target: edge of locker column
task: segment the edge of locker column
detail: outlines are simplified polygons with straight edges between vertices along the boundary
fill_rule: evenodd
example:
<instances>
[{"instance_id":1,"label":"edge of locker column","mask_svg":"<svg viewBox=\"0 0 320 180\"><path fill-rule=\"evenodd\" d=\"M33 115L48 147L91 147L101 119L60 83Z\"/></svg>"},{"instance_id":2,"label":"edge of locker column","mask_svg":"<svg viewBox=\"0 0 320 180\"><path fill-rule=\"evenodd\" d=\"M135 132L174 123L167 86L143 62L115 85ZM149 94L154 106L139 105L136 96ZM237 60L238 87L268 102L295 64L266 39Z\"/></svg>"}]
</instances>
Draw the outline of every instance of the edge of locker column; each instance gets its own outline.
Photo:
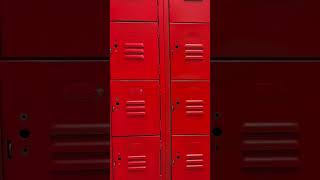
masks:
<instances>
[{"instance_id":1,"label":"edge of locker column","mask_svg":"<svg viewBox=\"0 0 320 180\"><path fill-rule=\"evenodd\" d=\"M159 5L158 9L159 21L159 45L160 73L160 82L161 104L161 157L162 155L161 164L161 170L162 180L171 180L171 125L170 106L171 102L170 98L171 86L171 77L169 45L169 0L158 0Z\"/></svg>"}]
</instances>

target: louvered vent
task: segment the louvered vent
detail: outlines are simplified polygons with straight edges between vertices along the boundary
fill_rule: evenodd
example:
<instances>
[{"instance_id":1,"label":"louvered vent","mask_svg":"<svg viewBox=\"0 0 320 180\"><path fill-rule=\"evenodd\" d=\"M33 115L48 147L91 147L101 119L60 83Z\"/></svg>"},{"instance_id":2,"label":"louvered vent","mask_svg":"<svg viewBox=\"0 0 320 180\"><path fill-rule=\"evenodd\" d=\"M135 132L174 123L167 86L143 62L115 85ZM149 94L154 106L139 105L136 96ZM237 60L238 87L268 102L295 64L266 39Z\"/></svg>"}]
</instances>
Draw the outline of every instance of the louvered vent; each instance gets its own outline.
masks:
<instances>
[{"instance_id":1,"label":"louvered vent","mask_svg":"<svg viewBox=\"0 0 320 180\"><path fill-rule=\"evenodd\" d=\"M186 168L189 169L200 169L204 167L204 155L202 154L187 154L186 157Z\"/></svg>"},{"instance_id":2,"label":"louvered vent","mask_svg":"<svg viewBox=\"0 0 320 180\"><path fill-rule=\"evenodd\" d=\"M188 60L204 60L204 48L203 44L185 44L185 59Z\"/></svg>"},{"instance_id":3,"label":"louvered vent","mask_svg":"<svg viewBox=\"0 0 320 180\"><path fill-rule=\"evenodd\" d=\"M243 124L243 128L242 153L243 156L242 161L243 168L248 170L253 169L266 171L267 170L285 170L294 168L298 168L300 165L300 156L299 141L298 137L299 133L299 124L295 122L251 122Z\"/></svg>"},{"instance_id":4,"label":"louvered vent","mask_svg":"<svg viewBox=\"0 0 320 180\"><path fill-rule=\"evenodd\" d=\"M143 155L139 156L128 156L128 170L131 171L144 171L147 167L147 156Z\"/></svg>"},{"instance_id":5,"label":"louvered vent","mask_svg":"<svg viewBox=\"0 0 320 180\"><path fill-rule=\"evenodd\" d=\"M128 116L145 116L146 114L146 104L145 100L136 100L132 101L126 101L126 112Z\"/></svg>"},{"instance_id":6,"label":"louvered vent","mask_svg":"<svg viewBox=\"0 0 320 180\"><path fill-rule=\"evenodd\" d=\"M124 53L125 59L130 60L144 60L144 44L142 43L125 43L124 46Z\"/></svg>"},{"instance_id":7,"label":"louvered vent","mask_svg":"<svg viewBox=\"0 0 320 180\"><path fill-rule=\"evenodd\" d=\"M203 115L204 113L204 101L202 100L186 100L185 105L186 103L186 115Z\"/></svg>"},{"instance_id":8,"label":"louvered vent","mask_svg":"<svg viewBox=\"0 0 320 180\"><path fill-rule=\"evenodd\" d=\"M85 173L94 175L98 173L108 173L109 161L109 124L57 124L52 127L52 131L51 135L52 141L51 149L52 157L52 173L57 175Z\"/></svg>"}]
</instances>

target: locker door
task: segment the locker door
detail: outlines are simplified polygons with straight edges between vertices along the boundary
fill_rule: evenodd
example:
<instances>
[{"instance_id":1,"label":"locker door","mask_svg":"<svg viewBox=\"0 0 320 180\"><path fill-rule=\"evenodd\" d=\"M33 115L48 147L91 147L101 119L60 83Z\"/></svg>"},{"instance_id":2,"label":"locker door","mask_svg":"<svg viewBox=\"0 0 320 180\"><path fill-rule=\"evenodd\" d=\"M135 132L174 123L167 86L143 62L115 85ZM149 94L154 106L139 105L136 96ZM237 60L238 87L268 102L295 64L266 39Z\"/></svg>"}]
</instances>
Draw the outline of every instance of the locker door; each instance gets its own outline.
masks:
<instances>
[{"instance_id":1,"label":"locker door","mask_svg":"<svg viewBox=\"0 0 320 180\"><path fill-rule=\"evenodd\" d=\"M205 82L182 81L174 81L172 84L172 105L173 109L172 116L172 130L173 134L208 134L210 131L210 82L204 81Z\"/></svg>"},{"instance_id":2,"label":"locker door","mask_svg":"<svg viewBox=\"0 0 320 180\"><path fill-rule=\"evenodd\" d=\"M84 0L80 1L76 0L27 0L2 0L2 24L1 28L2 36L1 40L3 56L8 57L105 57L109 52L108 44L109 30L107 24L105 23L108 18L109 14L106 10L109 4L106 0Z\"/></svg>"},{"instance_id":3,"label":"locker door","mask_svg":"<svg viewBox=\"0 0 320 180\"><path fill-rule=\"evenodd\" d=\"M217 73L214 90L215 97L213 97L215 104L213 111L220 114L212 124L214 124L212 131L212 161L215 165L212 171L213 179L221 180L230 179L253 180L259 179L264 180L272 179L275 180L285 180L312 179L319 178L317 164L320 160L319 151L320 147L314 143L318 140L317 132L319 125L319 115L317 105L320 99L319 93L320 87L317 81L320 74L319 72L320 64L315 62L305 63L300 62L258 63L215 63L213 70Z\"/></svg>"},{"instance_id":4,"label":"locker door","mask_svg":"<svg viewBox=\"0 0 320 180\"><path fill-rule=\"evenodd\" d=\"M210 79L210 24L171 24L171 30L170 28L171 35L170 39L171 57L171 67L172 79Z\"/></svg>"},{"instance_id":5,"label":"locker door","mask_svg":"<svg viewBox=\"0 0 320 180\"><path fill-rule=\"evenodd\" d=\"M3 113L3 120L4 128L3 136L4 144L2 149L4 152L4 162L5 180L20 179L76 180L102 180L107 178L109 173L107 168L109 164L108 152L109 148L108 138L109 134L109 124L107 120L107 109L108 109L105 92L106 76L107 78L105 63L39 63L20 62L22 63L8 63L5 67L5 77L2 82L2 95ZM14 76L11 72L15 72Z\"/></svg>"},{"instance_id":6,"label":"locker door","mask_svg":"<svg viewBox=\"0 0 320 180\"><path fill-rule=\"evenodd\" d=\"M120 22L116 23L112 22L110 27L111 31L110 37L111 37L110 45L111 49L111 79L157 79L159 74L158 69L159 64L158 45L158 27L157 23L128 23Z\"/></svg>"},{"instance_id":7,"label":"locker door","mask_svg":"<svg viewBox=\"0 0 320 180\"><path fill-rule=\"evenodd\" d=\"M112 116L112 135L115 136L142 135L155 135L160 133L160 103L159 86L158 81L144 81L138 82L116 81L112 81L111 86L112 87L111 92Z\"/></svg>"},{"instance_id":8,"label":"locker door","mask_svg":"<svg viewBox=\"0 0 320 180\"><path fill-rule=\"evenodd\" d=\"M111 0L110 3L110 10L111 8L110 16L110 20L113 21L157 21L158 19L158 10L157 8L158 4L157 0Z\"/></svg>"},{"instance_id":9,"label":"locker door","mask_svg":"<svg viewBox=\"0 0 320 180\"><path fill-rule=\"evenodd\" d=\"M210 180L210 136L172 136L172 157L173 163L172 168L172 180L195 180L193 179Z\"/></svg>"},{"instance_id":10,"label":"locker door","mask_svg":"<svg viewBox=\"0 0 320 180\"><path fill-rule=\"evenodd\" d=\"M115 179L120 180L133 180L137 179L144 180L155 180L160 179L160 137L126 137L124 138L113 138L113 165L114 175Z\"/></svg>"},{"instance_id":11,"label":"locker door","mask_svg":"<svg viewBox=\"0 0 320 180\"><path fill-rule=\"evenodd\" d=\"M170 22L210 22L210 0L170 0Z\"/></svg>"}]
</instances>

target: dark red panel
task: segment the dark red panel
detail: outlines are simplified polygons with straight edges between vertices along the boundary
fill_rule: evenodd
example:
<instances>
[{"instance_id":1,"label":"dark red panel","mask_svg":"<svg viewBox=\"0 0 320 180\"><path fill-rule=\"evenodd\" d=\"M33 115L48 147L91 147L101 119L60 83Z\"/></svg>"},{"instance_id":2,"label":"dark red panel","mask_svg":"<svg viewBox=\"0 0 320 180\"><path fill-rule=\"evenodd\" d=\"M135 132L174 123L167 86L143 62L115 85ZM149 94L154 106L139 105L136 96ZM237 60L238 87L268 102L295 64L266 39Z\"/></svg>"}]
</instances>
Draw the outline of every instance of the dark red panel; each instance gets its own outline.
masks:
<instances>
[{"instance_id":1,"label":"dark red panel","mask_svg":"<svg viewBox=\"0 0 320 180\"><path fill-rule=\"evenodd\" d=\"M109 3L105 0L94 0L96 1L86 0L81 1L73 0L27 0L3 0L2 12L3 16L2 33L2 46L3 56L10 57L103 57L107 56L109 50L108 45L109 30L107 21L109 16L108 9Z\"/></svg>"},{"instance_id":2,"label":"dark red panel","mask_svg":"<svg viewBox=\"0 0 320 180\"><path fill-rule=\"evenodd\" d=\"M4 168L5 174L4 179L8 180L15 179L37 179L68 180L72 179L87 180L100 180L107 179L109 175L109 158L108 154L109 150L109 138L108 101L109 97L106 91L108 87L107 83L108 75L106 72L107 68L107 64L103 62L79 63L42 63L18 62L16 63L0 63L3 76L1 80L2 88L1 104L3 104L2 111L5 112L2 117L4 127L3 137L4 143L2 148L4 160Z\"/></svg>"},{"instance_id":3,"label":"dark red panel","mask_svg":"<svg viewBox=\"0 0 320 180\"><path fill-rule=\"evenodd\" d=\"M171 67L172 79L210 79L210 24L171 24L170 46L171 50Z\"/></svg>"},{"instance_id":4,"label":"dark red panel","mask_svg":"<svg viewBox=\"0 0 320 180\"><path fill-rule=\"evenodd\" d=\"M210 0L170 0L170 22L210 22Z\"/></svg>"},{"instance_id":5,"label":"dark red panel","mask_svg":"<svg viewBox=\"0 0 320 180\"><path fill-rule=\"evenodd\" d=\"M199 82L195 81L174 81L172 84L172 96L171 94L173 111L172 114L172 134L209 134L210 130L210 82L206 81Z\"/></svg>"},{"instance_id":6,"label":"dark red panel","mask_svg":"<svg viewBox=\"0 0 320 180\"><path fill-rule=\"evenodd\" d=\"M215 0L211 7L212 25L212 56L215 57L320 57L320 49L318 45L320 41L319 30L320 32L320 26L317 22L320 17L320 13L318 9L320 2L317 0L298 0L292 1L288 0L278 1L273 0L269 1L239 0Z\"/></svg>"},{"instance_id":7,"label":"dark red panel","mask_svg":"<svg viewBox=\"0 0 320 180\"><path fill-rule=\"evenodd\" d=\"M124 138L113 138L113 152L114 166L113 170L114 175L114 179L121 180L137 179L146 180L160 179L160 150L159 152L160 144L160 137L126 137Z\"/></svg>"},{"instance_id":8,"label":"dark red panel","mask_svg":"<svg viewBox=\"0 0 320 180\"><path fill-rule=\"evenodd\" d=\"M110 16L110 20L113 21L121 20L122 21L157 21L158 19L158 1L156 0L111 0L110 3L110 11L111 9Z\"/></svg>"},{"instance_id":9,"label":"dark red panel","mask_svg":"<svg viewBox=\"0 0 320 180\"><path fill-rule=\"evenodd\" d=\"M112 124L112 135L115 136L142 135L155 135L160 133L160 104L159 85L158 81L141 81L137 82L119 81L112 81L111 86Z\"/></svg>"},{"instance_id":10,"label":"dark red panel","mask_svg":"<svg viewBox=\"0 0 320 180\"><path fill-rule=\"evenodd\" d=\"M111 79L157 79L159 75L159 64L158 31L158 27L157 23L126 23L123 22L119 23L111 23L111 31L110 38L111 36L110 46L112 51L111 54Z\"/></svg>"},{"instance_id":11,"label":"dark red panel","mask_svg":"<svg viewBox=\"0 0 320 180\"><path fill-rule=\"evenodd\" d=\"M320 160L319 152L320 146L315 143L318 139L317 134L319 123L319 118L318 104L320 100L318 78L320 75L319 71L320 63L312 62L305 63L299 62L284 62L274 63L271 62L267 63L216 63L213 65L214 71L214 84L213 96L214 107L213 112L220 113L214 117L212 123L214 125L212 142L213 146L212 151L213 158L212 161L215 165L212 170L212 179L240 179L251 180L262 179L285 180L311 179L320 178L318 171L317 165Z\"/></svg>"},{"instance_id":12,"label":"dark red panel","mask_svg":"<svg viewBox=\"0 0 320 180\"><path fill-rule=\"evenodd\" d=\"M172 136L172 158L173 162L172 169L172 180L195 180L193 179L210 180L210 136Z\"/></svg>"}]
</instances>

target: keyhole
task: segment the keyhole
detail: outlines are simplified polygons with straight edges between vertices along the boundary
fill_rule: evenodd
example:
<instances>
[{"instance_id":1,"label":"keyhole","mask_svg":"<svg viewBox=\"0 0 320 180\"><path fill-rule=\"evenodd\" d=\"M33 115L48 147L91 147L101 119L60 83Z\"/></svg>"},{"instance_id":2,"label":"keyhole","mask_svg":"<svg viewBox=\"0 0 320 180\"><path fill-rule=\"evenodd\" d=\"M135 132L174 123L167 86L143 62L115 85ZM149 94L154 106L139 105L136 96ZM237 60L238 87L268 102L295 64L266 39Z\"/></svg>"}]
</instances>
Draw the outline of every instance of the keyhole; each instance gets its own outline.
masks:
<instances>
[{"instance_id":1,"label":"keyhole","mask_svg":"<svg viewBox=\"0 0 320 180\"><path fill-rule=\"evenodd\" d=\"M117 48L118 48L118 44L115 44L114 47Z\"/></svg>"},{"instance_id":2,"label":"keyhole","mask_svg":"<svg viewBox=\"0 0 320 180\"><path fill-rule=\"evenodd\" d=\"M121 104L118 102L116 102L116 106L119 106Z\"/></svg>"}]
</instances>

